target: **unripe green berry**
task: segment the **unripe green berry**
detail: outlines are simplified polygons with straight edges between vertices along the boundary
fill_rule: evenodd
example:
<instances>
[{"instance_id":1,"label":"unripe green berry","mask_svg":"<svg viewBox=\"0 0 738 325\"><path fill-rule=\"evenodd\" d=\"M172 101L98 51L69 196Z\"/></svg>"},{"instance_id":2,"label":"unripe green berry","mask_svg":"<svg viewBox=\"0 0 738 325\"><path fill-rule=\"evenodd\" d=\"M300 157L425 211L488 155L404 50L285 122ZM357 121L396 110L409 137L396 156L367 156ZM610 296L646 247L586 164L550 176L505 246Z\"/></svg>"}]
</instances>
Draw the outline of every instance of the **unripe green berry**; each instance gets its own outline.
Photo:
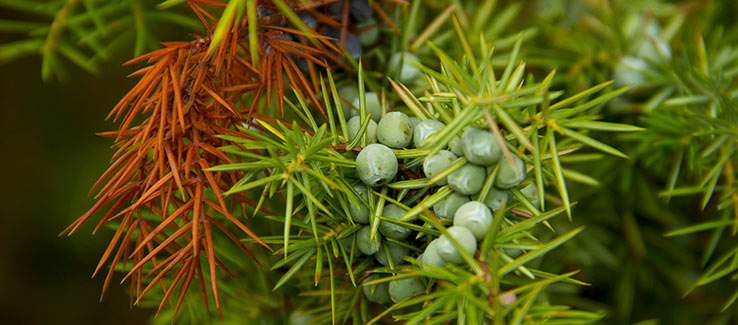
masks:
<instances>
[{"instance_id":1,"label":"unripe green berry","mask_svg":"<svg viewBox=\"0 0 738 325\"><path fill-rule=\"evenodd\" d=\"M376 234L375 239L370 239L371 227L369 226L364 226L357 232L357 236L356 241L359 251L367 255L371 255L377 253L381 248L381 244L382 240L380 234Z\"/></svg>"},{"instance_id":2,"label":"unripe green berry","mask_svg":"<svg viewBox=\"0 0 738 325\"><path fill-rule=\"evenodd\" d=\"M537 186L534 182L531 182L520 190L523 195L530 200L535 207L540 208L540 203Z\"/></svg>"},{"instance_id":3,"label":"unripe green berry","mask_svg":"<svg viewBox=\"0 0 738 325\"><path fill-rule=\"evenodd\" d=\"M463 149L464 155L470 163L478 165L490 165L496 162L500 157L501 153L501 149L499 144L493 133L483 130L475 128L469 128L462 134Z\"/></svg>"},{"instance_id":4,"label":"unripe green berry","mask_svg":"<svg viewBox=\"0 0 738 325\"><path fill-rule=\"evenodd\" d=\"M482 203L477 201L471 201L461 206L456 212L453 221L454 226L458 226L466 228L473 233L477 240L483 239L493 222L493 217L489 208Z\"/></svg>"},{"instance_id":5,"label":"unripe green berry","mask_svg":"<svg viewBox=\"0 0 738 325\"><path fill-rule=\"evenodd\" d=\"M636 49L636 55L649 61L660 62L662 54L667 59L671 58L671 49L669 43L661 37L661 27L656 19L649 19L644 28L641 23L628 19L625 23L627 23L625 31L628 35L638 34L642 36L633 44L632 48Z\"/></svg>"},{"instance_id":6,"label":"unripe green berry","mask_svg":"<svg viewBox=\"0 0 738 325\"><path fill-rule=\"evenodd\" d=\"M356 170L359 177L365 184L372 187L382 185L390 181L396 176L398 169L398 164L397 159L393 151L387 147L381 144L371 144L362 149L356 158L357 165Z\"/></svg>"},{"instance_id":7,"label":"unripe green berry","mask_svg":"<svg viewBox=\"0 0 738 325\"><path fill-rule=\"evenodd\" d=\"M460 194L454 192L449 196L443 200L433 206L433 210L436 215L441 218L448 219L452 219L456 211L459 207L465 203L470 201L470 198L468 196Z\"/></svg>"},{"instance_id":8,"label":"unripe green berry","mask_svg":"<svg viewBox=\"0 0 738 325\"><path fill-rule=\"evenodd\" d=\"M410 229L385 221L381 221L379 225L379 231L386 237L398 240L404 239L408 237L411 231ZM394 220L398 220L405 214L405 210L396 205L392 204L387 204L383 209L383 216Z\"/></svg>"},{"instance_id":9,"label":"unripe green berry","mask_svg":"<svg viewBox=\"0 0 738 325\"><path fill-rule=\"evenodd\" d=\"M419 58L413 54L406 52L398 52L393 54L388 63L388 75L395 79L396 75L400 82L406 85L411 85L420 81L419 79L422 77L422 71L410 61L420 62ZM400 67L400 62L403 65Z\"/></svg>"},{"instance_id":10,"label":"unripe green berry","mask_svg":"<svg viewBox=\"0 0 738 325\"><path fill-rule=\"evenodd\" d=\"M508 192L504 190L500 190L493 188L488 194L487 199L486 197L485 203L492 211L496 211L506 205L509 201L509 196Z\"/></svg>"},{"instance_id":11,"label":"unripe green berry","mask_svg":"<svg viewBox=\"0 0 738 325\"><path fill-rule=\"evenodd\" d=\"M514 293L510 292L506 292L499 296L500 300L501 303L503 307L507 307L511 305L517 301L517 295Z\"/></svg>"},{"instance_id":12,"label":"unripe green berry","mask_svg":"<svg viewBox=\"0 0 738 325\"><path fill-rule=\"evenodd\" d=\"M416 148L427 148L433 145L430 143L425 143L425 140L432 135L445 127L445 124L436 120L427 119L418 123L415 127L413 133L413 142Z\"/></svg>"},{"instance_id":13,"label":"unripe green berry","mask_svg":"<svg viewBox=\"0 0 738 325\"><path fill-rule=\"evenodd\" d=\"M421 263L436 267L443 267L446 263L438 254L437 247L438 239L434 239L434 240L430 242L419 259ZM423 266L423 269L428 270L427 266Z\"/></svg>"},{"instance_id":14,"label":"unripe green berry","mask_svg":"<svg viewBox=\"0 0 738 325\"><path fill-rule=\"evenodd\" d=\"M516 258L522 255L523 253L524 252L520 249L504 249L505 254L512 258Z\"/></svg>"},{"instance_id":15,"label":"unripe green berry","mask_svg":"<svg viewBox=\"0 0 738 325\"><path fill-rule=\"evenodd\" d=\"M415 294L421 293L425 291L425 286L421 280L415 277L391 281L390 280L388 290L391 298L393 302L398 302L402 300Z\"/></svg>"},{"instance_id":16,"label":"unripe green berry","mask_svg":"<svg viewBox=\"0 0 738 325\"><path fill-rule=\"evenodd\" d=\"M414 116L411 116L409 117L413 126L413 129L417 128L416 127L421 121L418 117Z\"/></svg>"},{"instance_id":17,"label":"unripe green berry","mask_svg":"<svg viewBox=\"0 0 738 325\"><path fill-rule=\"evenodd\" d=\"M484 167L471 164L467 164L447 176L447 180L450 187L458 193L466 195L471 195L479 192L483 186L486 176L486 172Z\"/></svg>"},{"instance_id":18,"label":"unripe green berry","mask_svg":"<svg viewBox=\"0 0 738 325\"><path fill-rule=\"evenodd\" d=\"M642 58L630 56L622 56L613 69L613 76L614 84L619 87L628 86L641 86L645 84L646 80L645 76L649 68L649 64Z\"/></svg>"},{"instance_id":19,"label":"unripe green berry","mask_svg":"<svg viewBox=\"0 0 738 325\"><path fill-rule=\"evenodd\" d=\"M399 265L404 263L404 257L409 254L409 249L403 246L399 245L387 241L383 244L388 248L391 259L393 265ZM390 266L389 262L387 258L387 254L384 248L382 248L376 253L374 255L377 261L381 264L385 266Z\"/></svg>"},{"instance_id":20,"label":"unripe green berry","mask_svg":"<svg viewBox=\"0 0 738 325\"><path fill-rule=\"evenodd\" d=\"M366 112L367 114L371 113L371 119L376 122L379 122L382 116L382 110L378 95L374 92L366 92L365 95ZM359 116L360 104L359 100L358 96L353 100L353 104L357 111L352 111L352 116Z\"/></svg>"},{"instance_id":21,"label":"unripe green berry","mask_svg":"<svg viewBox=\"0 0 738 325\"><path fill-rule=\"evenodd\" d=\"M445 150L440 150L439 152L431 156L426 157L423 164L423 171L426 177L430 179L444 170L450 166L458 158L452 152ZM445 178L440 179L433 184L437 185L447 185L447 177L443 177Z\"/></svg>"},{"instance_id":22,"label":"unripe green berry","mask_svg":"<svg viewBox=\"0 0 738 325\"><path fill-rule=\"evenodd\" d=\"M379 36L379 27L375 19L371 18L357 24L357 28L360 30L365 30L360 34L358 35L358 39L361 45L367 46L372 44L378 40Z\"/></svg>"},{"instance_id":23,"label":"unripe green berry","mask_svg":"<svg viewBox=\"0 0 738 325\"><path fill-rule=\"evenodd\" d=\"M292 325L309 325L314 323L313 315L309 314L305 311L295 310L290 314L289 319L289 324Z\"/></svg>"},{"instance_id":24,"label":"unripe green berry","mask_svg":"<svg viewBox=\"0 0 738 325\"><path fill-rule=\"evenodd\" d=\"M369 209L365 206L359 201L357 205L353 204L349 199L349 212L351 213L351 217L354 222L364 223L365 224L369 222ZM354 188L355 191L366 200L368 200L368 192L365 186L361 185L355 185Z\"/></svg>"},{"instance_id":25,"label":"unripe green berry","mask_svg":"<svg viewBox=\"0 0 738 325\"><path fill-rule=\"evenodd\" d=\"M347 126L349 139L347 140L352 141L360 131L361 121L361 117L357 116L354 116L349 119ZM372 120L370 120L367 126L366 132L367 136L367 143L372 143L376 142L377 138L377 123Z\"/></svg>"},{"instance_id":26,"label":"unripe green berry","mask_svg":"<svg viewBox=\"0 0 738 325\"><path fill-rule=\"evenodd\" d=\"M353 236L349 236L342 239L341 240L341 244L344 250L348 253L350 253L353 248Z\"/></svg>"},{"instance_id":27,"label":"unripe green berry","mask_svg":"<svg viewBox=\"0 0 738 325\"><path fill-rule=\"evenodd\" d=\"M525 164L522 159L514 155L512 165L508 159L504 158L499 161L499 167L495 186L502 189L508 189L517 186L525 180L527 173Z\"/></svg>"},{"instance_id":28,"label":"unripe green berry","mask_svg":"<svg viewBox=\"0 0 738 325\"><path fill-rule=\"evenodd\" d=\"M451 152L458 156L464 156L463 146L463 142L460 136L455 136L449 143L448 147Z\"/></svg>"},{"instance_id":29,"label":"unripe green berry","mask_svg":"<svg viewBox=\"0 0 738 325\"><path fill-rule=\"evenodd\" d=\"M368 285L364 284L363 289L365 295L368 300L372 302L382 304L390 302L390 297L388 289L388 282L384 282L376 284L372 285ZM379 278L376 274L366 279L365 282L371 281L375 280Z\"/></svg>"},{"instance_id":30,"label":"unripe green berry","mask_svg":"<svg viewBox=\"0 0 738 325\"><path fill-rule=\"evenodd\" d=\"M474 256L477 246L477 241L474 234L466 228L458 226L452 226L447 229L448 234L459 243L460 246L470 254ZM445 233L438 238L438 242L436 249L440 257L446 262L458 264L465 262L462 256L457 250Z\"/></svg>"},{"instance_id":31,"label":"unripe green berry","mask_svg":"<svg viewBox=\"0 0 738 325\"><path fill-rule=\"evenodd\" d=\"M349 103L353 103L356 98L357 98L358 94L358 90L356 85L345 85L338 89L338 95ZM350 105L342 100L341 103L344 115L344 118L349 118L352 116L357 115ZM358 105L357 108L358 111Z\"/></svg>"},{"instance_id":32,"label":"unripe green berry","mask_svg":"<svg viewBox=\"0 0 738 325\"><path fill-rule=\"evenodd\" d=\"M378 124L377 131L377 137L380 143L393 148L403 148L407 147L411 144L413 136L413 126L408 116L401 112L391 112L384 115Z\"/></svg>"}]
</instances>

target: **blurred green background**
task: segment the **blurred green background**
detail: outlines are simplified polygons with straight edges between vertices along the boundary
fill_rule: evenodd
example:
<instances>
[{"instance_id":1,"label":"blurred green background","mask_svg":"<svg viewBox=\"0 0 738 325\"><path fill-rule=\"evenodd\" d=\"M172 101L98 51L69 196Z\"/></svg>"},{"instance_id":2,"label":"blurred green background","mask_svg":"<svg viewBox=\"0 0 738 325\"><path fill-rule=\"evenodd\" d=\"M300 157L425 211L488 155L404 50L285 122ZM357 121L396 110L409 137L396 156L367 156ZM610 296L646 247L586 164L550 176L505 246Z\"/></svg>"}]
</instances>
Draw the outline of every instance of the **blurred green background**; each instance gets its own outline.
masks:
<instances>
[{"instance_id":1,"label":"blurred green background","mask_svg":"<svg viewBox=\"0 0 738 325\"><path fill-rule=\"evenodd\" d=\"M72 237L57 237L58 233L94 203L87 195L90 186L105 169L111 154L109 139L98 137L93 133L113 128L113 124L104 120L108 111L133 82L125 78L127 69L120 69L121 59L110 63L98 78L78 70L70 70L70 83L42 83L39 71L40 61L36 56L0 66L0 121L2 156L0 160L2 213L0 235L0 324L140 324L150 317L151 311L138 308L130 310L125 286L113 284L102 303L97 302L105 275L89 279L112 231L106 228L91 237L91 223Z\"/></svg>"},{"instance_id":2,"label":"blurred green background","mask_svg":"<svg viewBox=\"0 0 738 325\"><path fill-rule=\"evenodd\" d=\"M32 55L9 62L0 61L0 128L2 151L0 162L2 173L0 191L3 213L0 225L0 324L146 324L153 316L154 310L130 306L128 285L122 285L114 278L103 300L99 302L105 271L90 279L98 261L114 231L104 227L93 236L94 223L87 224L71 237L58 237L59 233L94 204L93 198L87 195L90 187L110 164L112 139L95 136L97 132L114 130L117 125L104 119L110 110L137 80L125 77L136 69L121 65L134 56L134 49L127 45L100 63L100 73L96 76L67 62L63 64L68 73L63 80L42 81L40 56ZM192 33L175 26L158 26L154 36L160 39L190 39ZM0 8L0 19L39 21L48 22L41 17L7 9ZM0 45L24 39L23 34L0 34Z\"/></svg>"},{"instance_id":3,"label":"blurred green background","mask_svg":"<svg viewBox=\"0 0 738 325\"><path fill-rule=\"evenodd\" d=\"M125 77L130 69L120 67L124 57L131 53L125 53L107 64L101 75L96 77L75 68L70 68L69 82L42 82L40 72L40 57L31 57L0 66L0 146L2 150L0 162L1 179L0 194L2 213L0 226L0 324L141 324L151 317L152 311L139 308L130 309L125 287L114 283L102 302L98 303L104 275L89 279L112 231L105 228L95 236L91 235L92 223L71 237L56 237L60 232L94 203L87 193L91 185L105 169L112 152L110 139L95 136L95 132L110 130L115 126L104 118L109 110L134 81ZM10 36L0 34L0 44L11 40ZM0 12L0 18L9 14Z\"/></svg>"}]
</instances>

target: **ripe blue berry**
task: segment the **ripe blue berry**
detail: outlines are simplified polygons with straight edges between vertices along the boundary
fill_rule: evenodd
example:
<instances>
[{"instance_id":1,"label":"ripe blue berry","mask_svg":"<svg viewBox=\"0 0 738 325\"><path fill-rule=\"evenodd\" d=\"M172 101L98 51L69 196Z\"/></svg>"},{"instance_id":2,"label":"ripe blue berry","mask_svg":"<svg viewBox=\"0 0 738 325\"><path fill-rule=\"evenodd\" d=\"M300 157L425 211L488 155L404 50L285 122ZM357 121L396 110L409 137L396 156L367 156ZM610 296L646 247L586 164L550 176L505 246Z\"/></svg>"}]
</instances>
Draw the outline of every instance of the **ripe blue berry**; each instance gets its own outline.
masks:
<instances>
[{"instance_id":1,"label":"ripe blue berry","mask_svg":"<svg viewBox=\"0 0 738 325\"><path fill-rule=\"evenodd\" d=\"M427 119L420 122L415 126L413 134L413 142L416 148L427 148L433 145L430 143L425 143L425 140L433 134L445 127L445 124L436 120Z\"/></svg>"},{"instance_id":2,"label":"ripe blue berry","mask_svg":"<svg viewBox=\"0 0 738 325\"><path fill-rule=\"evenodd\" d=\"M477 241L474 234L466 228L458 226L452 226L447 229L448 234L460 244L460 246L470 254L474 254L477 248ZM458 264L464 262L463 256L459 253L454 245L445 234L439 237L436 249L440 257L446 262Z\"/></svg>"},{"instance_id":3,"label":"ripe blue berry","mask_svg":"<svg viewBox=\"0 0 738 325\"><path fill-rule=\"evenodd\" d=\"M306 13L302 12L304 13L299 13L298 16L303 23L310 28L317 31L318 23L317 19L310 14Z\"/></svg>"},{"instance_id":4,"label":"ripe blue berry","mask_svg":"<svg viewBox=\"0 0 738 325\"><path fill-rule=\"evenodd\" d=\"M369 222L369 209L365 206L359 201L357 205L353 204L349 199L349 211L351 215L352 220L356 222L365 224ZM366 200L368 200L368 192L365 186L361 185L355 185L354 188L356 192Z\"/></svg>"},{"instance_id":5,"label":"ripe blue berry","mask_svg":"<svg viewBox=\"0 0 738 325\"><path fill-rule=\"evenodd\" d=\"M406 85L411 85L415 83L421 82L422 72L418 67L411 63L411 61L420 62L419 57L407 52L398 52L393 54L388 63L388 73L393 79L397 75L400 82Z\"/></svg>"},{"instance_id":6,"label":"ripe blue berry","mask_svg":"<svg viewBox=\"0 0 738 325\"><path fill-rule=\"evenodd\" d=\"M335 1L337 2L330 3L328 6L329 12L334 16L341 16L343 8L343 1Z\"/></svg>"},{"instance_id":7,"label":"ripe blue berry","mask_svg":"<svg viewBox=\"0 0 738 325\"><path fill-rule=\"evenodd\" d=\"M260 10L257 10L261 13L261 17L272 15L274 12L271 10L270 10L259 4L257 8Z\"/></svg>"},{"instance_id":8,"label":"ripe blue berry","mask_svg":"<svg viewBox=\"0 0 738 325\"><path fill-rule=\"evenodd\" d=\"M356 36L352 34L348 34L345 40L344 46L346 50L351 56L351 57L355 59L359 59L363 54L363 50L359 40Z\"/></svg>"},{"instance_id":9,"label":"ripe blue berry","mask_svg":"<svg viewBox=\"0 0 738 325\"><path fill-rule=\"evenodd\" d=\"M361 124L361 118L358 116L354 116L349 119L347 126L349 139L347 140L351 141L355 138L359 131ZM377 123L372 120L370 120L368 124L366 129L367 139L368 143L376 142L377 138Z\"/></svg>"},{"instance_id":10,"label":"ripe blue berry","mask_svg":"<svg viewBox=\"0 0 738 325\"><path fill-rule=\"evenodd\" d=\"M497 140L493 133L483 130L475 128L468 128L462 135L463 148L464 156L473 164L486 166L495 163L500 158L501 150Z\"/></svg>"},{"instance_id":11,"label":"ripe blue berry","mask_svg":"<svg viewBox=\"0 0 738 325\"><path fill-rule=\"evenodd\" d=\"M370 18L373 14L373 8L369 4L367 0L350 0L350 11L353 16L358 21L364 21Z\"/></svg>"},{"instance_id":12,"label":"ripe blue berry","mask_svg":"<svg viewBox=\"0 0 738 325\"><path fill-rule=\"evenodd\" d=\"M379 142L387 146L394 148L404 148L409 146L412 141L413 133L413 126L408 116L401 112L391 112L383 116L377 127L377 137Z\"/></svg>"},{"instance_id":13,"label":"ripe blue berry","mask_svg":"<svg viewBox=\"0 0 738 325\"><path fill-rule=\"evenodd\" d=\"M369 4L367 0L351 0L350 2L349 11L352 15L355 18L359 21L363 21L369 18L373 15L373 8ZM337 1L328 5L329 12L333 15L340 18L343 13L343 7L344 1Z\"/></svg>"},{"instance_id":14,"label":"ripe blue berry","mask_svg":"<svg viewBox=\"0 0 738 325\"><path fill-rule=\"evenodd\" d=\"M393 265L399 265L404 263L404 257L408 255L409 249L403 246L399 245L386 241L385 240L384 244L388 248L391 259ZM375 257L379 263L385 266L390 266L389 262L387 258L387 254L384 248L381 248L378 252L374 254Z\"/></svg>"},{"instance_id":15,"label":"ripe blue berry","mask_svg":"<svg viewBox=\"0 0 738 325\"><path fill-rule=\"evenodd\" d=\"M382 304L390 302L390 297L388 289L388 283L386 282L376 284L372 285L363 284L363 290L366 297L369 301L376 303ZM379 279L378 275L373 275L364 281L367 282Z\"/></svg>"},{"instance_id":16,"label":"ripe blue berry","mask_svg":"<svg viewBox=\"0 0 738 325\"><path fill-rule=\"evenodd\" d=\"M505 158L500 159L498 172L495 186L502 189L508 189L517 186L525 180L527 173L525 164L522 159L514 155L512 165L509 160Z\"/></svg>"},{"instance_id":17,"label":"ripe blue berry","mask_svg":"<svg viewBox=\"0 0 738 325\"><path fill-rule=\"evenodd\" d=\"M367 114L371 113L371 117L375 122L379 122L382 116L382 110L380 101L377 93L373 92L365 92L365 100L366 110ZM360 105L358 94L352 103L356 109L356 111L352 111L352 115L359 115Z\"/></svg>"},{"instance_id":18,"label":"ripe blue berry","mask_svg":"<svg viewBox=\"0 0 738 325\"><path fill-rule=\"evenodd\" d=\"M484 167L471 164L467 164L450 174L447 178L448 183L451 188L458 193L466 195L471 195L479 192L483 186L486 176L486 172Z\"/></svg>"},{"instance_id":19,"label":"ripe blue berry","mask_svg":"<svg viewBox=\"0 0 738 325\"><path fill-rule=\"evenodd\" d=\"M453 217L458 208L465 203L470 201L470 198L468 196L460 194L454 192L449 196L445 199L441 201L433 206L433 210L436 215L441 218L448 219L453 219Z\"/></svg>"},{"instance_id":20,"label":"ripe blue berry","mask_svg":"<svg viewBox=\"0 0 738 325\"><path fill-rule=\"evenodd\" d=\"M393 151L387 147L381 144L370 144L363 149L356 157L357 166L356 170L359 177L367 186L377 186L385 184L394 178L398 170L398 164L397 159Z\"/></svg>"},{"instance_id":21,"label":"ripe blue berry","mask_svg":"<svg viewBox=\"0 0 738 325\"><path fill-rule=\"evenodd\" d=\"M283 33L282 34L278 34L273 36L267 36L268 38L273 39L281 39L289 41L293 41L293 37L289 34ZM270 55L270 54L272 50L272 46L268 45L266 49L266 55ZM290 52L287 52L291 55L289 56L294 56L294 53Z\"/></svg>"},{"instance_id":22,"label":"ripe blue berry","mask_svg":"<svg viewBox=\"0 0 738 325\"><path fill-rule=\"evenodd\" d=\"M426 157L423 164L423 171L426 177L430 179L441 172L452 164L457 158L452 152L445 150L440 150L439 152L431 156ZM444 177L433 184L438 185L447 185L447 179L448 178Z\"/></svg>"},{"instance_id":23,"label":"ripe blue berry","mask_svg":"<svg viewBox=\"0 0 738 325\"><path fill-rule=\"evenodd\" d=\"M343 45L350 56L357 60L363 53L361 45L358 39L355 35L351 34L347 34ZM341 31L330 26L323 35L336 39L331 41L333 43L339 48L340 48Z\"/></svg>"},{"instance_id":24,"label":"ripe blue berry","mask_svg":"<svg viewBox=\"0 0 738 325\"><path fill-rule=\"evenodd\" d=\"M374 239L370 239L371 227L369 226L364 226L357 232L357 236L356 241L359 251L367 255L371 255L377 253L381 248L381 241L382 243L381 235L377 234Z\"/></svg>"},{"instance_id":25,"label":"ripe blue berry","mask_svg":"<svg viewBox=\"0 0 738 325\"><path fill-rule=\"evenodd\" d=\"M390 281L389 284L389 294L393 302L397 302L402 300L408 297L425 291L425 286L421 280L415 277L411 278L407 278L398 280Z\"/></svg>"},{"instance_id":26,"label":"ripe blue berry","mask_svg":"<svg viewBox=\"0 0 738 325\"><path fill-rule=\"evenodd\" d=\"M461 206L456 212L453 221L454 226L458 226L466 228L473 233L477 240L482 240L493 223L493 217L489 208L482 203L477 201L471 201Z\"/></svg>"}]
</instances>

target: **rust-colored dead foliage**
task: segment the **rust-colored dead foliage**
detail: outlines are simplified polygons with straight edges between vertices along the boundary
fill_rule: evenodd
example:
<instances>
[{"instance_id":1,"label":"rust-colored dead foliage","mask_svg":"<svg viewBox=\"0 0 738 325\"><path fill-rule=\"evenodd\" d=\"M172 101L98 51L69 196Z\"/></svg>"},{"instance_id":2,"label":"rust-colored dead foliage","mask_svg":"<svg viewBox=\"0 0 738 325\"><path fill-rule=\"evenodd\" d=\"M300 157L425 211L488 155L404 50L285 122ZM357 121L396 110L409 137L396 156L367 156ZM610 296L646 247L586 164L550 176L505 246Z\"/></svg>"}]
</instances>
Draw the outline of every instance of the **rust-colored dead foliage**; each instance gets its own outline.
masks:
<instances>
[{"instance_id":1,"label":"rust-colored dead foliage","mask_svg":"<svg viewBox=\"0 0 738 325\"><path fill-rule=\"evenodd\" d=\"M128 271L122 281L129 281L132 302L137 303L154 287L159 286L165 293L158 310L172 297L177 297L176 314L190 285L196 278L207 307L207 291L211 292L219 313L220 307L216 273L231 273L219 257L213 242L214 236L226 236L256 261L250 250L240 241L239 232L246 234L265 247L270 248L247 226L245 218L235 217L231 212L241 210L246 217L247 205L257 205L241 193L224 198L221 194L238 181L241 174L207 171L210 166L236 162L218 148L231 143L215 135L247 136L237 131L236 126L250 123L252 117L260 117L264 107L274 100L280 108L286 90L292 89L321 110L315 89L316 67L327 68L329 62L340 65L340 56L328 38L316 35L318 42L313 44L297 29L277 26L276 22L287 22L279 12L271 17L259 17L260 66L252 66L248 46L246 17L232 24L229 35L212 54L208 55L209 36L192 41L164 43L164 48L131 60L127 64L146 62L147 66L133 73L141 79L111 111L109 117L120 124L118 130L100 134L115 139L115 151L110 166L91 189L97 201L92 208L64 230L63 234L72 234L99 212L104 212L94 231L106 224L113 224L117 228L94 273L99 273L105 266L109 267L103 289L104 294L112 279L117 265ZM189 5L212 34L216 20L203 5L224 5L210 0L189 0ZM313 10L332 1L292 2L295 11ZM302 58L309 62L308 74L303 73L295 63ZM291 33L293 41L277 36Z\"/></svg>"}]
</instances>

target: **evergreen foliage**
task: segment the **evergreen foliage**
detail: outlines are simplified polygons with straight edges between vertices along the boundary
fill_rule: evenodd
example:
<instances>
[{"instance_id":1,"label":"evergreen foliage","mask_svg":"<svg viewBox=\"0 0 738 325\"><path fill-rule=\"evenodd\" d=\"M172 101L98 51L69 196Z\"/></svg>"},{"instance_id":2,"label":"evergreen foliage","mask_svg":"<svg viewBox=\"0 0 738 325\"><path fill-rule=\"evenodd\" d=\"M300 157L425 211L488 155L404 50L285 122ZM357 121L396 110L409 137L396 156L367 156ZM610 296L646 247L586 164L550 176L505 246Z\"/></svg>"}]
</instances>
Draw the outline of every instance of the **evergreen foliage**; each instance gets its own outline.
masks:
<instances>
[{"instance_id":1,"label":"evergreen foliage","mask_svg":"<svg viewBox=\"0 0 738 325\"><path fill-rule=\"evenodd\" d=\"M70 235L92 221L115 232L94 273L107 270L103 294L115 278L129 283L132 305L157 308L155 323L369 324L374 323L549 324L657 322L680 324L735 322L738 198L735 178L738 54L734 17L738 9L731 1L592 1L318 0L168 0L163 2L74 0L21 1L0 0L0 5L20 15L18 19L0 20L0 32L17 33L25 37L0 46L0 62L40 54L42 78L63 80L69 62L94 74L117 52L133 48L131 65L143 66L131 75L140 80L109 113L119 129L100 134L114 139L115 151L110 167L92 188L97 203L62 233ZM158 43L159 28L181 26L194 36L190 39ZM376 182L363 175L368 164L383 171ZM366 154L379 146L391 154Z\"/></svg>"}]
</instances>

